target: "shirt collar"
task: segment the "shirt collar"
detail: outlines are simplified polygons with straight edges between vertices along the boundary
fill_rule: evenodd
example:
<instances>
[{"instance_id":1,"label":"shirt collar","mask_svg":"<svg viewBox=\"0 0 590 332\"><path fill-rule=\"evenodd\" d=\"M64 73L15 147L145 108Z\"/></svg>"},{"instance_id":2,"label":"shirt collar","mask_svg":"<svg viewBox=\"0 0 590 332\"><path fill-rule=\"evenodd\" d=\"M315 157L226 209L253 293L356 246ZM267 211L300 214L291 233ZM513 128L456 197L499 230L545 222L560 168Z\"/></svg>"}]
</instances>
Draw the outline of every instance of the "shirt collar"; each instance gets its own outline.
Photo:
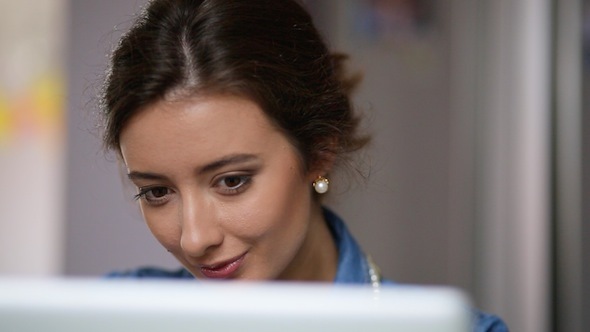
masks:
<instances>
[{"instance_id":1,"label":"shirt collar","mask_svg":"<svg viewBox=\"0 0 590 332\"><path fill-rule=\"evenodd\" d=\"M323 210L325 219L330 229L338 250L338 266L336 276L334 280L335 283L370 283L370 278L368 273L369 267L365 255L347 228L342 219L329 209L325 208Z\"/></svg>"}]
</instances>

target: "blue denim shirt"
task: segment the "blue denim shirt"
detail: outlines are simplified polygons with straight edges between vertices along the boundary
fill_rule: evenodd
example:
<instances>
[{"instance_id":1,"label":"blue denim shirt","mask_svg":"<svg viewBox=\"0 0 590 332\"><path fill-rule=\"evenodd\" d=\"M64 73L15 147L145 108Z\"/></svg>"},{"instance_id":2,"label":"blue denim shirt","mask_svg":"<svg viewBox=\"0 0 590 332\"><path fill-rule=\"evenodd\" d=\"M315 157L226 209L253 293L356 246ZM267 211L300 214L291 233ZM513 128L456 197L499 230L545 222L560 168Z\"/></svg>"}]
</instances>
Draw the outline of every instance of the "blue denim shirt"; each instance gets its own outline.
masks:
<instances>
[{"instance_id":1,"label":"blue denim shirt","mask_svg":"<svg viewBox=\"0 0 590 332\"><path fill-rule=\"evenodd\" d=\"M335 283L366 284L370 284L369 264L366 256L348 230L345 224L338 216L328 209L324 209L324 216L329 226L338 249L339 255L337 272L334 281ZM110 273L107 277L117 278L117 277L140 278L167 278L190 279L195 278L187 270L183 268L173 271L164 270L159 268L147 267L123 272L116 272ZM474 311L475 328L474 332L507 332L508 328L500 318L475 310ZM389 286L395 286L396 284L389 280L384 279L381 284Z\"/></svg>"},{"instance_id":2,"label":"blue denim shirt","mask_svg":"<svg viewBox=\"0 0 590 332\"><path fill-rule=\"evenodd\" d=\"M335 214L329 210L325 209L324 214L325 218L329 225L338 247L339 253L339 258L337 274L335 279L335 283L370 283L369 266L366 256L350 233L342 220ZM508 328L502 320L495 316L474 310L475 332L507 332ZM391 281L386 279L381 281L383 285L396 285Z\"/></svg>"}]
</instances>

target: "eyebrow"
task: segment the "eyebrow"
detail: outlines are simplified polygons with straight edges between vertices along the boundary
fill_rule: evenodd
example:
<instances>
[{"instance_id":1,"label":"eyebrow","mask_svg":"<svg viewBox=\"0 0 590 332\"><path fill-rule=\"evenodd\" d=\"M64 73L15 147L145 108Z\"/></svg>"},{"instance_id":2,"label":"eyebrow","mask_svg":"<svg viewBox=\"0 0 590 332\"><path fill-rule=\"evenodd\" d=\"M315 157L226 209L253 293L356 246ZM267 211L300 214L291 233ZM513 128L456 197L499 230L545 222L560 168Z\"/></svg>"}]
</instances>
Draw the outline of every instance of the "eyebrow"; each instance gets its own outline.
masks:
<instances>
[{"instance_id":1,"label":"eyebrow","mask_svg":"<svg viewBox=\"0 0 590 332\"><path fill-rule=\"evenodd\" d=\"M167 177L158 174L145 172L132 171L127 174L127 177L131 180L165 180L166 178Z\"/></svg>"},{"instance_id":2,"label":"eyebrow","mask_svg":"<svg viewBox=\"0 0 590 332\"><path fill-rule=\"evenodd\" d=\"M198 169L198 174L208 173L229 165L242 163L258 159L258 156L253 154L235 154L233 155L226 156L218 160L212 162L203 166ZM147 172L132 171L127 174L127 177L131 180L165 180L168 179L164 176L159 174Z\"/></svg>"},{"instance_id":3,"label":"eyebrow","mask_svg":"<svg viewBox=\"0 0 590 332\"><path fill-rule=\"evenodd\" d=\"M258 156L253 154L233 154L235 155L230 155L222 158L216 161L210 163L200 168L198 172L200 174L211 172L226 166L229 165L242 163L258 159Z\"/></svg>"}]
</instances>

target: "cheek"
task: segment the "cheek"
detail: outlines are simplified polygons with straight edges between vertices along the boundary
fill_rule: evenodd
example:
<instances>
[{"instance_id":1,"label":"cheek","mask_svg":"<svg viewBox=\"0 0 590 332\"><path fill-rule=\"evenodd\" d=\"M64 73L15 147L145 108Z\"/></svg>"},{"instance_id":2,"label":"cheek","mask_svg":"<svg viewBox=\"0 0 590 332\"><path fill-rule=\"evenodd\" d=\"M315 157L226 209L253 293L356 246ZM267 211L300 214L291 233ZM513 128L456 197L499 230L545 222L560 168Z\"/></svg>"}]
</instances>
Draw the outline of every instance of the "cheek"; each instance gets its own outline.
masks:
<instances>
[{"instance_id":1,"label":"cheek","mask_svg":"<svg viewBox=\"0 0 590 332\"><path fill-rule=\"evenodd\" d=\"M232 225L234 235L251 243L266 237L271 237L283 234L288 234L296 238L296 234L289 233L301 233L300 229L305 228L309 220L311 199L310 191L302 177L295 173L275 177L271 180L264 181L248 198L242 201L237 205L229 206L225 209L220 210L227 214L222 218ZM284 236L277 236L274 240L285 240ZM275 181L276 178L283 179L283 181ZM234 216L229 216L230 212Z\"/></svg>"},{"instance_id":2,"label":"cheek","mask_svg":"<svg viewBox=\"0 0 590 332\"><path fill-rule=\"evenodd\" d=\"M168 209L163 209L162 211L147 209L142 206L141 209L143 217L149 229L153 235L163 247L172 252L177 251L180 246L180 242L181 230L174 218L174 214L169 211L165 211Z\"/></svg>"}]
</instances>

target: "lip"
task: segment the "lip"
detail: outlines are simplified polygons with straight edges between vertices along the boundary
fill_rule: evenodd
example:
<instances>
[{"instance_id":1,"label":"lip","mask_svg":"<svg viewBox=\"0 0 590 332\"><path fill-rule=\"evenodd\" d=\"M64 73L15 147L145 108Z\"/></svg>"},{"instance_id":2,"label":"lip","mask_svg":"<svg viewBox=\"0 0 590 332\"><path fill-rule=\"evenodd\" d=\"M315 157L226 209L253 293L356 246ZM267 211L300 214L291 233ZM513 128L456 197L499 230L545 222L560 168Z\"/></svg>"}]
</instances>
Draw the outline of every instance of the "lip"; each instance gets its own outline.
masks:
<instances>
[{"instance_id":1,"label":"lip","mask_svg":"<svg viewBox=\"0 0 590 332\"><path fill-rule=\"evenodd\" d=\"M241 266L246 255L246 252L244 254L222 262L209 265L199 265L199 269L202 275L210 279L227 279L231 277Z\"/></svg>"}]
</instances>

